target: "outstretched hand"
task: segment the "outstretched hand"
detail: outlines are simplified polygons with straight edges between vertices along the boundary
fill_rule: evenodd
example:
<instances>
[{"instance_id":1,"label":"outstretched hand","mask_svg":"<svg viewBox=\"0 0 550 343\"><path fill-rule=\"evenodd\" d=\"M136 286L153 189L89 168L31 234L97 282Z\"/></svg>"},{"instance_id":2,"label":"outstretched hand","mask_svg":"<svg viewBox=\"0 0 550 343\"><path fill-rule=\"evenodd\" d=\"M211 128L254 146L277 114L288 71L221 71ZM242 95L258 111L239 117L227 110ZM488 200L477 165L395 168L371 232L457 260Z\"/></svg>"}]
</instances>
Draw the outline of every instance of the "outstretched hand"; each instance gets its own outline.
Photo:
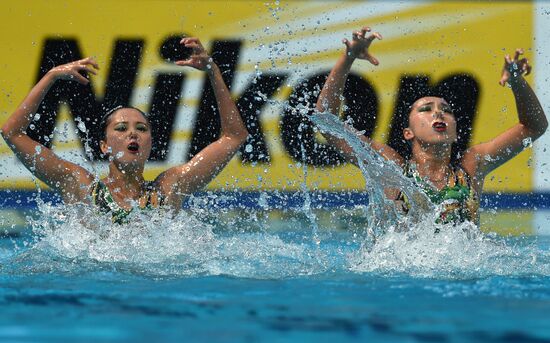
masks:
<instances>
[{"instance_id":1,"label":"outstretched hand","mask_svg":"<svg viewBox=\"0 0 550 343\"><path fill-rule=\"evenodd\" d=\"M516 49L513 60L509 55L505 55L505 61L503 69L501 78L499 82L500 85L503 86L508 82L512 81L518 78L523 75L528 75L531 71L532 68L529 63L527 58L518 59L524 53L523 49Z\"/></svg>"},{"instance_id":2,"label":"outstretched hand","mask_svg":"<svg viewBox=\"0 0 550 343\"><path fill-rule=\"evenodd\" d=\"M67 80L73 80L85 85L89 83L89 80L79 72L83 72L90 73L96 75L96 70L99 70L99 67L97 63L93 58L88 57L83 59L65 64L54 67L48 72L55 76L56 79Z\"/></svg>"},{"instance_id":3,"label":"outstretched hand","mask_svg":"<svg viewBox=\"0 0 550 343\"><path fill-rule=\"evenodd\" d=\"M364 27L359 31L353 32L351 42L347 39L343 39L342 41L346 46L346 54L352 58L356 58L368 60L372 65L378 65L379 61L374 56L370 54L368 50L372 42L376 39L382 40L381 34L377 32L372 33L367 35L372 30L368 27Z\"/></svg>"},{"instance_id":4,"label":"outstretched hand","mask_svg":"<svg viewBox=\"0 0 550 343\"><path fill-rule=\"evenodd\" d=\"M179 42L186 47L192 49L192 53L188 59L176 61L175 64L182 66L188 66L202 71L210 69L211 65L213 62L212 58L210 57L202 45L199 39L194 37L190 37L188 38L184 38Z\"/></svg>"}]
</instances>

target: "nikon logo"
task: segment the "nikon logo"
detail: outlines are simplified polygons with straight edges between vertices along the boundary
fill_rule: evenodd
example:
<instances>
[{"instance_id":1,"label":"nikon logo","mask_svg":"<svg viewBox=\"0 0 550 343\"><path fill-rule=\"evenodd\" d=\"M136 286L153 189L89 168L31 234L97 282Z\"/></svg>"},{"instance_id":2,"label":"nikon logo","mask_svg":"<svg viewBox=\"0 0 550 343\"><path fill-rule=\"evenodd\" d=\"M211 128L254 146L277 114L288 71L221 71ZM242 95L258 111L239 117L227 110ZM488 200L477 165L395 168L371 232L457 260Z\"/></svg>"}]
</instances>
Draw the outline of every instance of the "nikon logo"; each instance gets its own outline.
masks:
<instances>
[{"instance_id":1,"label":"nikon logo","mask_svg":"<svg viewBox=\"0 0 550 343\"><path fill-rule=\"evenodd\" d=\"M98 144L99 136L98 123L105 110L121 105L128 106L134 90L145 43L143 39L117 39L114 43L103 99L96 96L93 84L83 85L68 81L59 81L49 92L40 107L41 119L28 132L29 136L50 147L60 103L67 103L73 117L83 121L90 131L86 134L79 131L81 141L89 140L93 159L100 159ZM402 130L406 124L410 105L420 97L428 95L442 96L453 105L457 121L458 139L455 149L455 156L468 147L480 91L479 84L472 75L460 73L448 75L437 83L432 83L428 75L402 75L388 134L388 144L406 157L410 154L409 147L402 139ZM281 115L280 129L283 145L290 156L296 160L319 166L340 164L343 160L333 148L316 140L312 125L306 117L298 113L299 108L312 107L329 71L325 69L295 84ZM242 162L270 162L270 155L260 123L261 110L289 77L289 73L284 70L273 72L266 72L256 76L246 85L237 99L237 105L250 134L249 139L240 152ZM153 129L153 148L150 160L164 161L167 156L177 111L186 77L184 72L158 72L154 78L151 102L148 111ZM379 109L379 100L377 92L368 80L360 75L351 73L348 79L344 93L346 105L343 116L352 119L355 127L370 137L376 128ZM205 76L191 140L191 146L185 158L187 160L218 137L220 129L216 102L209 81ZM71 38L48 38L44 41L37 81L54 66L83 58L78 41ZM211 46L211 55L222 71L225 82L231 90L243 41L235 40L214 40ZM180 59L176 45L183 34L168 36L159 47L159 55L167 62Z\"/></svg>"}]
</instances>

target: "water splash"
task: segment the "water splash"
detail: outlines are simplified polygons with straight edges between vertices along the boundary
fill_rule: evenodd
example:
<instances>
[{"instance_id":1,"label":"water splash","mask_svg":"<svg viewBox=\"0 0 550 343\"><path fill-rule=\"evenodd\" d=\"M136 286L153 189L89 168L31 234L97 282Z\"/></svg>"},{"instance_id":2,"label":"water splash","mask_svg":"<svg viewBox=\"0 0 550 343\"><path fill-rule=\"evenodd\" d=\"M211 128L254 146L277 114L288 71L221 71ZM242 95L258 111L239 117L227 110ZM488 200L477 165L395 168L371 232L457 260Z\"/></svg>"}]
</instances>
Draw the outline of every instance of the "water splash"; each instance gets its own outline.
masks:
<instances>
[{"instance_id":1,"label":"water splash","mask_svg":"<svg viewBox=\"0 0 550 343\"><path fill-rule=\"evenodd\" d=\"M415 185L411 179L404 176L402 170L394 163L385 159L368 144L360 139L357 133L339 121L337 117L327 112L318 112L310 117L314 124L322 130L346 141L352 148L356 154L359 166L365 179L370 201L367 209L369 218L369 230L374 237L384 234L388 229L396 227L403 227L402 222L413 223L418 222L434 211L434 206L426 195ZM393 188L403 191L410 200L410 210L406 215L395 208L395 204L385 196L384 190Z\"/></svg>"},{"instance_id":2,"label":"water splash","mask_svg":"<svg viewBox=\"0 0 550 343\"><path fill-rule=\"evenodd\" d=\"M57 207L42 203L37 217L29 222L35 234L23 244L18 239L16 249L0 252L0 273L32 275L46 273L77 275L103 272L144 276L150 278L171 278L218 275L259 279L277 279L324 274L366 273L384 276L407 275L440 279L479 279L493 276L528 277L535 275L550 276L550 250L539 247L536 240L531 238L508 239L481 233L476 226L466 223L456 226L435 224L429 220L418 222L405 231L392 227L368 249L361 245L362 237L354 234L357 230L337 231L335 221L323 222L326 215L317 212L323 244L317 245L312 241L309 221L300 210L301 222L290 216L279 221L261 219L264 210L256 211L247 217L239 213L218 223L209 222L208 217L220 218L225 209L210 209L200 206L174 216L165 211L135 212L130 225L112 224L109 216L100 215L88 207L70 206ZM334 217L344 220L345 228L350 229L359 211L340 210ZM436 227L440 232L434 235Z\"/></svg>"},{"instance_id":3,"label":"water splash","mask_svg":"<svg viewBox=\"0 0 550 343\"><path fill-rule=\"evenodd\" d=\"M299 136L302 160L302 170L304 177L303 181L301 184L301 190L304 195L304 203L302 208L304 212L309 220L312 228L312 238L315 244L319 245L321 241L320 242L319 235L319 231L317 223L317 219L311 208L311 198L307 187L308 171L308 167L306 161L306 155L305 148L303 143L303 139Z\"/></svg>"},{"instance_id":4,"label":"water splash","mask_svg":"<svg viewBox=\"0 0 550 343\"><path fill-rule=\"evenodd\" d=\"M377 241L370 251L363 249L354 253L350 257L351 269L357 272L379 272L384 274L403 273L419 277L462 279L479 278L484 278L492 276L510 276L521 277L537 275L550 276L550 251L541 250L532 238L521 237L510 240L500 236L483 234L474 224L467 222L457 225L435 225L430 219L413 225L409 231L401 232L389 231ZM439 230L438 234L433 233L436 226Z\"/></svg>"},{"instance_id":5,"label":"water splash","mask_svg":"<svg viewBox=\"0 0 550 343\"><path fill-rule=\"evenodd\" d=\"M84 206L51 206L38 199L38 217L29 221L35 235L13 254L0 250L0 271L19 274L48 273L67 273L71 275L90 272L113 271L140 275L156 278L208 275L219 275L263 279L276 279L307 275L348 272L392 275L404 273L413 276L437 278L482 278L495 275L513 276L550 275L550 252L522 240L511 243L505 239L480 233L476 226L465 222L458 226L435 224L433 218L433 207L424 194L402 175L400 168L384 159L359 139L355 133L342 125L334 115L320 112L311 118L320 128L348 141L361 161L368 161L368 165L359 165L366 178L371 200L366 214L370 235L364 242L354 234L360 231L342 233L342 237L335 239L335 227L326 225L315 232L319 241L324 232L330 232L328 239L323 237L323 245L318 245L312 240L310 219L298 225L296 221L288 220L277 223L262 219L262 215L267 209L267 195L261 200L262 210L248 213L248 217L240 215L233 220L216 223L207 218L217 218L229 211L222 206L208 209L209 198L192 198L190 211L183 211L176 215L166 211L133 212L130 225L112 225L110 216L100 215L92 208ZM408 216L401 215L385 197L382 188L402 188L414 204ZM349 214L345 227L350 230L357 215L357 211ZM302 215L312 214L317 222L323 218L309 207Z\"/></svg>"},{"instance_id":6,"label":"water splash","mask_svg":"<svg viewBox=\"0 0 550 343\"><path fill-rule=\"evenodd\" d=\"M413 184L412 180L404 176L400 168L392 162L386 160L358 137L357 133L339 121L337 117L329 113L315 113L311 119L320 129L346 141L353 149L359 162L359 166L365 178L369 195L368 217L369 223L369 236L360 249L349 256L350 269L356 272L373 272L385 274L403 273L421 277L454 278L481 278L496 275L514 276L539 275L550 275L550 252L541 250L534 244L529 245L511 244L501 237L483 234L475 224L466 222L456 225L435 223L437 208L432 204L424 193ZM411 201L411 208L407 215L395 210L394 203L386 199L383 190L387 188L396 188L402 190Z\"/></svg>"},{"instance_id":7,"label":"water splash","mask_svg":"<svg viewBox=\"0 0 550 343\"><path fill-rule=\"evenodd\" d=\"M86 206L55 206L40 204L40 216L30 222L34 233L32 241L26 243L28 247L2 268L15 273L29 273L60 272L73 274L101 270L113 270L154 277L171 277L205 275L224 275L255 278L282 278L301 275L318 274L337 267L333 264L345 264L345 254L338 260L319 250L310 240L290 242L273 233L257 232L217 232L215 226L199 220L188 212L183 211L176 215L164 210L132 213L131 223L123 225L112 224L109 216L100 215Z\"/></svg>"}]
</instances>

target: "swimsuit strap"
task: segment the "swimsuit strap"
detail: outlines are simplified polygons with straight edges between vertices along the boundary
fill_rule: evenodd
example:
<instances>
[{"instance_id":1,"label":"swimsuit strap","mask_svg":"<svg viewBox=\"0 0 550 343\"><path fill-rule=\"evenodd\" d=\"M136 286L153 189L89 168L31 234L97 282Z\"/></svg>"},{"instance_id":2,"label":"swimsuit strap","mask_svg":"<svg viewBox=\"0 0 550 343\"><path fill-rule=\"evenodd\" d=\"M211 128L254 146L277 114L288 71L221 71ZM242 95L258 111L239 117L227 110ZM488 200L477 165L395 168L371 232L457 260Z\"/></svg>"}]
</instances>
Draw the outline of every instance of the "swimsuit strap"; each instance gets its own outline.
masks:
<instances>
[{"instance_id":1,"label":"swimsuit strap","mask_svg":"<svg viewBox=\"0 0 550 343\"><path fill-rule=\"evenodd\" d=\"M151 181L146 181L145 183L146 199L145 206L140 206L141 208L150 207L157 208L155 207L163 206L165 200L163 196L161 196L161 195L156 187L155 183Z\"/></svg>"},{"instance_id":2,"label":"swimsuit strap","mask_svg":"<svg viewBox=\"0 0 550 343\"><path fill-rule=\"evenodd\" d=\"M476 223L479 223L479 208L480 204L479 197L476 191L473 186L472 180L469 174L464 171L460 166L456 166L456 173L455 171L456 179L458 184L469 189L469 194L467 198L464 202L464 204L467 209L470 220Z\"/></svg>"}]
</instances>

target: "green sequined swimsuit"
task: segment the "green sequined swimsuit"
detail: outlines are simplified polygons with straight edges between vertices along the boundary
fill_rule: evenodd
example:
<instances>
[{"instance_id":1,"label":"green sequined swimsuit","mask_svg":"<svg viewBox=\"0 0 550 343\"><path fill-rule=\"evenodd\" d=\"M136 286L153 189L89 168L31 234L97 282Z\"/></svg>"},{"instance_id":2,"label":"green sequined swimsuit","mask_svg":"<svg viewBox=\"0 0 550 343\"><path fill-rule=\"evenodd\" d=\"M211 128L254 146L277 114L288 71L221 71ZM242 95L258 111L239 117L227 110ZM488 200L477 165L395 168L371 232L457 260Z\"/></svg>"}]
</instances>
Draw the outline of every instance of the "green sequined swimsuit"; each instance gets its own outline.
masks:
<instances>
[{"instance_id":1,"label":"green sequined swimsuit","mask_svg":"<svg viewBox=\"0 0 550 343\"><path fill-rule=\"evenodd\" d=\"M467 220L477 224L479 221L478 213L479 205L479 199L471 184L471 180L468 174L461 168L457 166L452 166L447 185L440 190L436 189L433 185L423 178L419 174L414 163L406 163L404 170L404 175L413 179L415 184L420 187L432 202L440 208L439 217L435 222L443 224L463 222ZM404 193L400 191L400 196L396 199L403 202L406 211L408 211L409 203Z\"/></svg>"},{"instance_id":2,"label":"green sequined swimsuit","mask_svg":"<svg viewBox=\"0 0 550 343\"><path fill-rule=\"evenodd\" d=\"M111 213L113 223L122 224L128 222L128 217L133 210L134 209L126 210L117 204L107 186L100 180L98 180L93 184L91 192L92 199L92 203L98 207L101 212L106 213ZM154 187L152 182L146 182L145 187L146 191L144 195L138 199L139 208L146 209L156 208L163 205L164 199L160 196L158 192Z\"/></svg>"}]
</instances>

